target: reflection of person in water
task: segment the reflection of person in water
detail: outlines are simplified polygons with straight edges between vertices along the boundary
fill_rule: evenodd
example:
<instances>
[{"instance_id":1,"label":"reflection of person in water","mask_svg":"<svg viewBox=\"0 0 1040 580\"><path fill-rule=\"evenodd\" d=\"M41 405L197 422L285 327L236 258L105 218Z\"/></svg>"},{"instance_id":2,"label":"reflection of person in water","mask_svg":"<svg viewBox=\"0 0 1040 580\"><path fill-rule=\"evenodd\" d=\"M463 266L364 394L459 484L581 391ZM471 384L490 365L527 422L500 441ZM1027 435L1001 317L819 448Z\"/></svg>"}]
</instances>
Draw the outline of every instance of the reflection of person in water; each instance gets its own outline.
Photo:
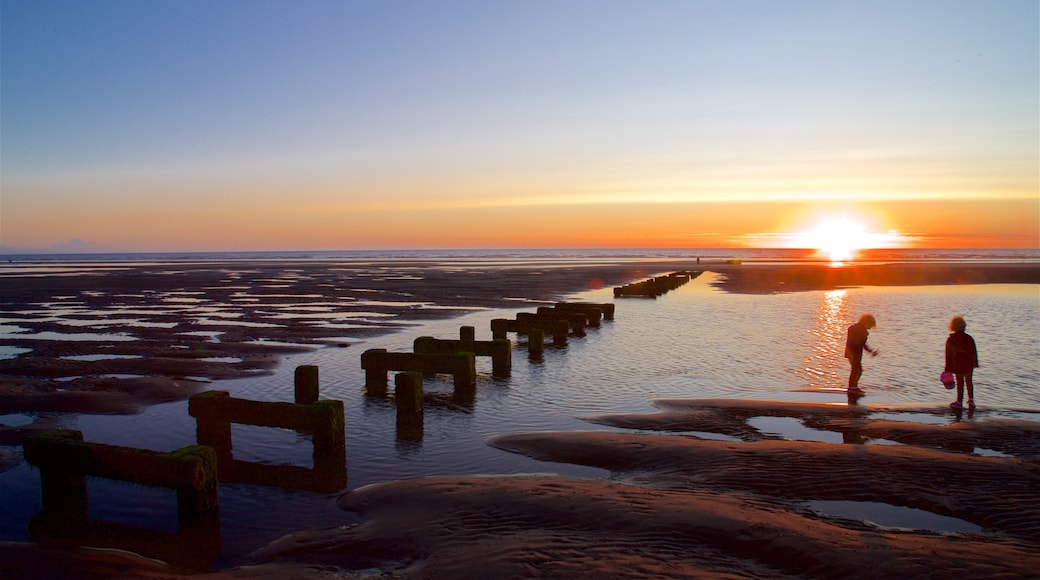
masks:
<instances>
[{"instance_id":1,"label":"reflection of person in water","mask_svg":"<svg viewBox=\"0 0 1040 580\"><path fill-rule=\"evenodd\" d=\"M975 406L973 399L973 370L979 366L976 345L974 339L966 333L966 323L963 317L956 316L949 322L949 328L952 332L947 339L945 347L945 364L944 371L953 372L956 378L957 398L950 406L955 409L960 409L964 407L963 398L965 387L967 388L967 407L972 410Z\"/></svg>"},{"instance_id":2,"label":"reflection of person in water","mask_svg":"<svg viewBox=\"0 0 1040 580\"><path fill-rule=\"evenodd\" d=\"M863 314L857 323L849 326L844 356L849 360L851 366L848 384L848 393L860 393L864 392L858 387L858 382L862 374L862 358L864 349L875 357L879 351L872 349L867 345L868 331L876 326L876 319L871 314Z\"/></svg>"}]
</instances>

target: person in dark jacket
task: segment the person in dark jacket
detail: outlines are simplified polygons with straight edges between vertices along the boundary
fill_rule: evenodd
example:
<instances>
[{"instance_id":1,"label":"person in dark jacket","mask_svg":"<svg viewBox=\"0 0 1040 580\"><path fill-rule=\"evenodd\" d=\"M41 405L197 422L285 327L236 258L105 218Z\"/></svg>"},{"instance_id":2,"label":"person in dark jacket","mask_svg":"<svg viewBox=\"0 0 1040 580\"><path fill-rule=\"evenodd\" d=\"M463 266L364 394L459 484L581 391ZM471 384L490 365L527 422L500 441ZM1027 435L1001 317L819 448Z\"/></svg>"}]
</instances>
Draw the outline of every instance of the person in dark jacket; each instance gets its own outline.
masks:
<instances>
[{"instance_id":1,"label":"person in dark jacket","mask_svg":"<svg viewBox=\"0 0 1040 580\"><path fill-rule=\"evenodd\" d=\"M867 345L868 331L876 326L876 319L870 314L863 314L857 323L849 326L844 356L849 360L851 367L848 384L848 393L853 394L859 394L863 392L858 386L858 382L862 374L862 358L864 350L877 357L878 350L872 349Z\"/></svg>"},{"instance_id":2,"label":"person in dark jacket","mask_svg":"<svg viewBox=\"0 0 1040 580\"><path fill-rule=\"evenodd\" d=\"M945 347L945 364L944 371L952 372L956 377L957 400L950 404L950 408L959 409L964 407L963 398L966 386L967 391L967 407L972 410L975 406L973 398L973 370L979 366L976 344L972 336L966 334L966 322L962 316L954 316L948 325L951 332L947 339Z\"/></svg>"}]
</instances>

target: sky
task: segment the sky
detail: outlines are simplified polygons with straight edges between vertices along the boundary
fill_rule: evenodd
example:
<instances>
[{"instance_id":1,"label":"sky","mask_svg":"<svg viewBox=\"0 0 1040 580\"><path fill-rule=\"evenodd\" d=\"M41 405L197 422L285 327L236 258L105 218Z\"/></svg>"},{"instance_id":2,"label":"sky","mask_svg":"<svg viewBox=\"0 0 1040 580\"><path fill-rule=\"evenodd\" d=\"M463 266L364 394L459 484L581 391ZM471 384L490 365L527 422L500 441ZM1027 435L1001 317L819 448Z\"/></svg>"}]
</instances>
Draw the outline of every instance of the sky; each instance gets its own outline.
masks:
<instances>
[{"instance_id":1,"label":"sky","mask_svg":"<svg viewBox=\"0 0 1040 580\"><path fill-rule=\"evenodd\" d=\"M342 250L388 248L690 248L800 245L805 232L852 223L881 243L918 247L1040 248L1040 4L1035 0L632 0L383 1L379 0L0 0L0 247L45 248L74 239L112 251Z\"/></svg>"}]
</instances>

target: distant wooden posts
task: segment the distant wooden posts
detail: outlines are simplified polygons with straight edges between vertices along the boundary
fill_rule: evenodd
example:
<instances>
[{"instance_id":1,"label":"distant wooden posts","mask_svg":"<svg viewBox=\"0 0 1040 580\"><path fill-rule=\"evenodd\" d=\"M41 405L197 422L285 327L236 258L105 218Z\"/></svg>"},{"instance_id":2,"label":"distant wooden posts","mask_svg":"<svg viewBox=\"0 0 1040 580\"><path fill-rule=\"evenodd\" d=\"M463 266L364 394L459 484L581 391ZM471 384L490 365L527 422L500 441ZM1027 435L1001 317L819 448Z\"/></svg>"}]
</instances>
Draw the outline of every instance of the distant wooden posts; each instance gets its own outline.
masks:
<instances>
[{"instance_id":1,"label":"distant wooden posts","mask_svg":"<svg viewBox=\"0 0 1040 580\"><path fill-rule=\"evenodd\" d=\"M460 330L460 340L437 339L432 337L426 336L416 338L413 343L413 351L417 354L453 354L459 352L469 352L477 356L491 357L493 367L492 374L497 377L505 377L510 375L512 364L511 358L512 344L505 338L488 341L478 341L474 340L475 332L473 326L463 326Z\"/></svg>"},{"instance_id":2,"label":"distant wooden posts","mask_svg":"<svg viewBox=\"0 0 1040 580\"><path fill-rule=\"evenodd\" d=\"M395 353L382 349L370 349L361 354L361 365L366 373L366 387L370 393L376 393L386 389L389 371L414 371L426 376L438 374L453 374L455 389L473 389L476 384L476 374L475 355L471 352L457 352L450 354Z\"/></svg>"},{"instance_id":3,"label":"distant wooden posts","mask_svg":"<svg viewBox=\"0 0 1040 580\"><path fill-rule=\"evenodd\" d=\"M553 307L557 310L564 311L576 311L581 312L587 315L592 326L599 326L599 320L614 320L615 306L613 303L564 302L559 302Z\"/></svg>"},{"instance_id":4,"label":"distant wooden posts","mask_svg":"<svg viewBox=\"0 0 1040 580\"><path fill-rule=\"evenodd\" d=\"M530 316L568 321L571 333L577 336L584 336L586 327L591 326L588 316L581 312L571 311L562 311L552 307L539 307L533 315L529 313L518 313L518 319L522 316ZM598 319L596 325L598 327Z\"/></svg>"},{"instance_id":5,"label":"distant wooden posts","mask_svg":"<svg viewBox=\"0 0 1040 580\"><path fill-rule=\"evenodd\" d=\"M493 339L505 339L509 332L528 337L533 330L538 330L542 332L543 340L546 335L552 336L555 346L566 346L570 330L570 325L566 320L538 318L534 315L523 316L528 313L518 313L516 320L500 319L494 319L490 322Z\"/></svg>"},{"instance_id":6,"label":"distant wooden posts","mask_svg":"<svg viewBox=\"0 0 1040 580\"><path fill-rule=\"evenodd\" d=\"M296 403L255 401L230 397L228 391L209 391L192 396L189 400L189 414L196 418L198 443L215 449L221 480L327 492L340 490L346 485L346 458L343 402L336 400L317 400L317 367L298 367L296 371ZM235 460L232 451L231 423L288 429L311 434L313 445L313 468L285 465L273 465Z\"/></svg>"},{"instance_id":7,"label":"distant wooden posts","mask_svg":"<svg viewBox=\"0 0 1040 580\"><path fill-rule=\"evenodd\" d=\"M83 441L82 431L57 430L26 439L23 445L26 462L41 469L42 511L30 522L30 536L35 541L67 541L83 545L131 550L146 556L165 560L175 567L188 570L202 570L219 555L221 548L218 511L219 507L217 461L214 450L203 446L189 446L169 453ZM171 488L176 491L179 528L174 534L133 526L89 519L86 480L88 476L124 481L147 486Z\"/></svg>"},{"instance_id":8,"label":"distant wooden posts","mask_svg":"<svg viewBox=\"0 0 1040 580\"><path fill-rule=\"evenodd\" d=\"M637 282L614 288L614 297L642 297L655 298L670 291L678 288L700 275L701 271L682 271Z\"/></svg>"},{"instance_id":9,"label":"distant wooden posts","mask_svg":"<svg viewBox=\"0 0 1040 580\"><path fill-rule=\"evenodd\" d=\"M525 312L517 313L515 320L501 319L492 319L491 324L492 336L496 339L505 339L509 331L528 336L529 357L536 359L540 358L544 345L544 338L547 334L552 336L554 346L566 346L569 335L584 336L586 327L599 327L602 320L613 320L615 309L612 303L601 304L584 302L559 302L552 306L538 307L534 313Z\"/></svg>"},{"instance_id":10,"label":"distant wooden posts","mask_svg":"<svg viewBox=\"0 0 1040 580\"><path fill-rule=\"evenodd\" d=\"M499 377L510 376L512 365L512 344L506 336L510 332L528 336L529 358L541 360L547 334L551 335L555 346L565 346L571 334L583 336L587 327L599 327L603 320L614 320L614 304L599 304L584 302L561 302L551 306L539 307L535 313L518 313L515 320L495 319L491 321L492 341L478 341L473 326L460 326L459 339L439 339L425 335L414 339L412 353L389 352L385 349L369 349L361 354L361 366L365 373L366 392L373 397L386 397L389 372L396 370L394 390L397 408L398 439L402 441L421 441L423 429L423 405L437 401L436 393L426 397L423 390L423 378L438 374L452 374L454 383L452 405L471 405L475 398L476 372L475 358L479 356L492 357L492 375Z\"/></svg>"}]
</instances>

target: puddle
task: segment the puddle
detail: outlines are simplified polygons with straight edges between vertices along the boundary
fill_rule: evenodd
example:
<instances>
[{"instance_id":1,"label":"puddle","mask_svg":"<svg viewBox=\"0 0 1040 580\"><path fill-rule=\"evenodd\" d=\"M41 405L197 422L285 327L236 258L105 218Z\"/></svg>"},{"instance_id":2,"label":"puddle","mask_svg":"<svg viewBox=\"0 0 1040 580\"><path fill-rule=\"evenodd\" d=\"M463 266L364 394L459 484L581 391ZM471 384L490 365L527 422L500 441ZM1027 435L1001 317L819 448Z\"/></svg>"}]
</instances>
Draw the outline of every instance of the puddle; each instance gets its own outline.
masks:
<instances>
[{"instance_id":1,"label":"puddle","mask_svg":"<svg viewBox=\"0 0 1040 580\"><path fill-rule=\"evenodd\" d=\"M901 446L905 444L899 442L886 439L873 439L867 438L864 441L865 444L878 445Z\"/></svg>"},{"instance_id":2,"label":"puddle","mask_svg":"<svg viewBox=\"0 0 1040 580\"><path fill-rule=\"evenodd\" d=\"M226 333L224 331L192 331L188 332L177 333L181 335L192 336L196 336L208 338L210 342L219 343L220 341L219 336Z\"/></svg>"},{"instance_id":3,"label":"puddle","mask_svg":"<svg viewBox=\"0 0 1040 580\"><path fill-rule=\"evenodd\" d=\"M776 435L790 440L823 442L827 443L844 443L844 438L841 433L821 430L805 427L799 419L791 417L780 417L758 416L747 420L748 425L765 434Z\"/></svg>"},{"instance_id":4,"label":"puddle","mask_svg":"<svg viewBox=\"0 0 1040 580\"><path fill-rule=\"evenodd\" d=\"M135 321L127 324L127 326L138 328L160 328L171 329L177 326L180 323L174 322L157 322Z\"/></svg>"},{"instance_id":5,"label":"puddle","mask_svg":"<svg viewBox=\"0 0 1040 580\"><path fill-rule=\"evenodd\" d=\"M11 414L0 415L0 425L11 427L20 427L33 424L34 422L34 418L28 415L19 413Z\"/></svg>"},{"instance_id":6,"label":"puddle","mask_svg":"<svg viewBox=\"0 0 1040 580\"><path fill-rule=\"evenodd\" d=\"M95 319L81 319L59 318L55 319L55 322L61 325L84 328L103 328L107 326L122 325L133 323L137 321L136 319L116 319L99 317Z\"/></svg>"},{"instance_id":7,"label":"puddle","mask_svg":"<svg viewBox=\"0 0 1040 580\"><path fill-rule=\"evenodd\" d=\"M806 501L805 506L820 514L858 520L883 528L928 530L943 533L980 533L984 531L980 526L960 519L936 514L923 510L876 502L868 502L833 500Z\"/></svg>"},{"instance_id":8,"label":"puddle","mask_svg":"<svg viewBox=\"0 0 1040 580\"><path fill-rule=\"evenodd\" d=\"M60 357L61 359L66 360L81 361L88 362L106 360L129 359L137 359L144 358L140 355L101 354L90 354L88 355L73 355Z\"/></svg>"},{"instance_id":9,"label":"puddle","mask_svg":"<svg viewBox=\"0 0 1040 580\"><path fill-rule=\"evenodd\" d=\"M19 357L22 354L33 351L32 349L6 345L0 345L0 359L11 359Z\"/></svg>"},{"instance_id":10,"label":"puddle","mask_svg":"<svg viewBox=\"0 0 1040 580\"><path fill-rule=\"evenodd\" d=\"M255 345L259 345L281 347L304 348L309 349L313 349L315 345L300 343L296 343L272 340L260 338L252 341L246 341L242 344Z\"/></svg>"},{"instance_id":11,"label":"puddle","mask_svg":"<svg viewBox=\"0 0 1040 580\"><path fill-rule=\"evenodd\" d=\"M283 328L283 325L269 323L222 320L211 320L207 318L202 318L192 321L193 324L214 326L235 326L257 328Z\"/></svg>"},{"instance_id":12,"label":"puddle","mask_svg":"<svg viewBox=\"0 0 1040 580\"><path fill-rule=\"evenodd\" d=\"M28 328L15 325L0 324L0 335L5 335L21 333L30 331Z\"/></svg>"},{"instance_id":13,"label":"puddle","mask_svg":"<svg viewBox=\"0 0 1040 580\"><path fill-rule=\"evenodd\" d=\"M1013 458L1014 456L995 450L984 448L977 447L973 449L972 453L976 455L994 457L1009 458Z\"/></svg>"},{"instance_id":14,"label":"puddle","mask_svg":"<svg viewBox=\"0 0 1040 580\"><path fill-rule=\"evenodd\" d=\"M196 359L203 362L232 363L238 363L243 362L243 359L236 357L208 357L206 358Z\"/></svg>"},{"instance_id":15,"label":"puddle","mask_svg":"<svg viewBox=\"0 0 1040 580\"><path fill-rule=\"evenodd\" d=\"M136 337L121 333L117 334L85 333L62 333L47 331L33 334L19 335L19 339L64 341L83 342L112 342L135 341L140 340Z\"/></svg>"},{"instance_id":16,"label":"puddle","mask_svg":"<svg viewBox=\"0 0 1040 580\"><path fill-rule=\"evenodd\" d=\"M948 424L948 418L944 416L937 416L925 413L919 413L909 412L907 413L880 413L872 414L870 418L893 421L910 422L927 424L931 425L944 426Z\"/></svg>"},{"instance_id":17,"label":"puddle","mask_svg":"<svg viewBox=\"0 0 1040 580\"><path fill-rule=\"evenodd\" d=\"M685 435L699 438L732 442L743 442L740 438L724 434L708 432L694 431L688 432L681 432L680 435Z\"/></svg>"}]
</instances>

